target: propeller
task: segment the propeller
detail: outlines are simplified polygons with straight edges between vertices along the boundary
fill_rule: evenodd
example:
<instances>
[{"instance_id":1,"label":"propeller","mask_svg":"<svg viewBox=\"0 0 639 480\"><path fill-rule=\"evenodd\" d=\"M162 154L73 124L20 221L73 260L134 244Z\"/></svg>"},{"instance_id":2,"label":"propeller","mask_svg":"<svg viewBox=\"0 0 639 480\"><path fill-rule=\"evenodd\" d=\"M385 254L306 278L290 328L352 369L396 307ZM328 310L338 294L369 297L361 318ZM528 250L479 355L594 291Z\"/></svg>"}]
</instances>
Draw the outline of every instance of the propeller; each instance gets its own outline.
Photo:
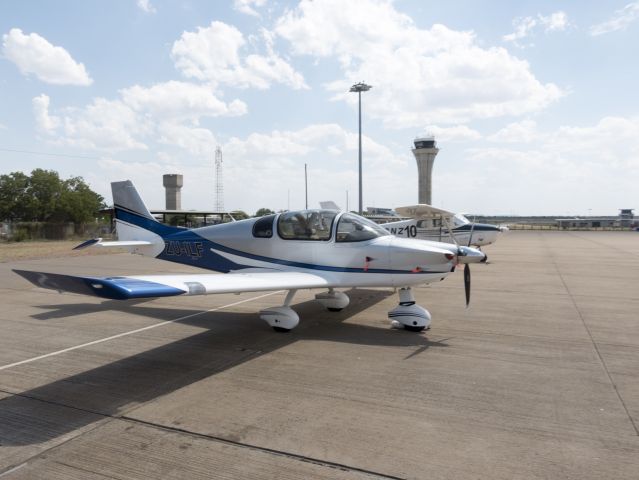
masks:
<instances>
[{"instance_id":1,"label":"propeller","mask_svg":"<svg viewBox=\"0 0 639 480\"><path fill-rule=\"evenodd\" d=\"M468 308L470 300L471 286L471 276L469 264L467 263L464 268L464 282L465 292L466 304L466 308Z\"/></svg>"},{"instance_id":2,"label":"propeller","mask_svg":"<svg viewBox=\"0 0 639 480\"><path fill-rule=\"evenodd\" d=\"M468 308L470 302L471 286L471 280L470 263L474 263L481 262L486 256L482 253L468 247L458 247L458 251L457 255L459 264L464 263L464 283L466 306ZM482 259L476 254L480 253Z\"/></svg>"}]
</instances>

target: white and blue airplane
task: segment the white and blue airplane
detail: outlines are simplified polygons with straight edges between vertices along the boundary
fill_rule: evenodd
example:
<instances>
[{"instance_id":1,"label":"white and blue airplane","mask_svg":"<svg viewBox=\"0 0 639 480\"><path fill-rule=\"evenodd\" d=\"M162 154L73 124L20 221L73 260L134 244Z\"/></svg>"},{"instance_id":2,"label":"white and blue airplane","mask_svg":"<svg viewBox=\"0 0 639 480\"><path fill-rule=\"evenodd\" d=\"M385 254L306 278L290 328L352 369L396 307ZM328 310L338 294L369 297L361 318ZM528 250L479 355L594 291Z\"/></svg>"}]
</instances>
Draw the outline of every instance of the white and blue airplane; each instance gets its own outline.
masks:
<instances>
[{"instance_id":1,"label":"white and blue airplane","mask_svg":"<svg viewBox=\"0 0 639 480\"><path fill-rule=\"evenodd\" d=\"M395 210L400 217L408 217L408 219L393 221L382 224L383 227L393 234L401 237L452 243L463 245L480 247L494 243L501 232L507 232L509 228L495 225L471 222L463 215L438 208L425 204L395 208Z\"/></svg>"},{"instance_id":2,"label":"white and blue airplane","mask_svg":"<svg viewBox=\"0 0 639 480\"><path fill-rule=\"evenodd\" d=\"M431 314L416 303L411 287L442 280L455 270L456 265L465 263L464 278L467 306L470 298L470 264L484 261L485 255L476 249L443 243L397 238L373 222L354 214L324 209L295 211L229 223L190 229L169 226L158 222L150 213L130 180L112 183L116 229L119 240L106 242L99 238L86 241L75 248L124 247L134 253L223 273L144 275L99 277L75 276L20 270L13 271L39 287L120 300L143 298L265 291L289 290L283 305L262 310L259 316L277 331L289 331L299 323L299 316L289 305L298 289L327 289L314 297L329 310L338 311L349 305L349 297L336 288L361 287L399 287L399 305L388 313L392 326L418 332L430 326Z\"/></svg>"}]
</instances>

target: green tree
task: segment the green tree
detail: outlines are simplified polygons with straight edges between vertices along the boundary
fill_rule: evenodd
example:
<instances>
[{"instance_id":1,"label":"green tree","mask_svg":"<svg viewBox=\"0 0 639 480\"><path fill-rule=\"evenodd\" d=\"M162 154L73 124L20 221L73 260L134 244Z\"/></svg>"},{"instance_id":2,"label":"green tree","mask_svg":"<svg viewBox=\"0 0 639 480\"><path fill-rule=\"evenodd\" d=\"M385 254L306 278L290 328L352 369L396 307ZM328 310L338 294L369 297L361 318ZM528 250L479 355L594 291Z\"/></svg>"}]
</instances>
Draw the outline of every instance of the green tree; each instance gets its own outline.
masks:
<instances>
[{"instance_id":1,"label":"green tree","mask_svg":"<svg viewBox=\"0 0 639 480\"><path fill-rule=\"evenodd\" d=\"M106 207L103 197L91 190L81 177L73 177L63 182L63 192L60 198L60 202L56 214L67 221L71 221L75 223L84 223L92 221L96 216L99 210Z\"/></svg>"},{"instance_id":2,"label":"green tree","mask_svg":"<svg viewBox=\"0 0 639 480\"><path fill-rule=\"evenodd\" d=\"M81 223L91 221L99 210L105 206L102 197L91 190L81 177L73 177L67 180L62 180L57 172L50 170L34 169L29 177L21 172L14 172L7 175L0 175L0 219L32 221L70 222Z\"/></svg>"},{"instance_id":3,"label":"green tree","mask_svg":"<svg viewBox=\"0 0 639 480\"><path fill-rule=\"evenodd\" d=\"M240 210L236 210L229 213L237 220L241 220L250 218L248 214L245 212Z\"/></svg>"},{"instance_id":4,"label":"green tree","mask_svg":"<svg viewBox=\"0 0 639 480\"><path fill-rule=\"evenodd\" d=\"M29 187L29 177L21 172L14 172L9 174L0 175L0 220L7 220L12 221L25 218L28 207L25 203L29 197L26 193Z\"/></svg>"},{"instance_id":5,"label":"green tree","mask_svg":"<svg viewBox=\"0 0 639 480\"><path fill-rule=\"evenodd\" d=\"M260 217L273 214L275 213L274 211L267 208L261 208L255 213L254 217Z\"/></svg>"},{"instance_id":6,"label":"green tree","mask_svg":"<svg viewBox=\"0 0 639 480\"><path fill-rule=\"evenodd\" d=\"M63 194L64 186L60 178L58 173L52 170L36 169L31 172L29 184L26 194L28 198L26 200L28 206L26 212L26 217L22 220L47 221L65 221L61 216L58 211L60 207L60 199Z\"/></svg>"}]
</instances>

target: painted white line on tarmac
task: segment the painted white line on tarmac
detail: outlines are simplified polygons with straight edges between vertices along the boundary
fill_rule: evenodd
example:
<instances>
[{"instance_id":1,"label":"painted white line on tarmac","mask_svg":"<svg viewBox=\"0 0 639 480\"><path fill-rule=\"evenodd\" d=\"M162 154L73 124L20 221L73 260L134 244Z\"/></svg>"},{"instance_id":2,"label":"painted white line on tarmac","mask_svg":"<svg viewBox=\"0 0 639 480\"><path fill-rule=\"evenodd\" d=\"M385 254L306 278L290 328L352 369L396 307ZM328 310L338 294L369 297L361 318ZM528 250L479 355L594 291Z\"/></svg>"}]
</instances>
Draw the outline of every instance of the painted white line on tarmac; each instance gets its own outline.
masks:
<instances>
[{"instance_id":1,"label":"painted white line on tarmac","mask_svg":"<svg viewBox=\"0 0 639 480\"><path fill-rule=\"evenodd\" d=\"M177 322L203 314L213 312L245 303L283 292L281 290L250 298L222 306L180 317L172 320L164 321L159 323L111 336L53 352L6 365L0 366L0 371L39 360L68 352L119 338L173 323Z\"/></svg>"}]
</instances>

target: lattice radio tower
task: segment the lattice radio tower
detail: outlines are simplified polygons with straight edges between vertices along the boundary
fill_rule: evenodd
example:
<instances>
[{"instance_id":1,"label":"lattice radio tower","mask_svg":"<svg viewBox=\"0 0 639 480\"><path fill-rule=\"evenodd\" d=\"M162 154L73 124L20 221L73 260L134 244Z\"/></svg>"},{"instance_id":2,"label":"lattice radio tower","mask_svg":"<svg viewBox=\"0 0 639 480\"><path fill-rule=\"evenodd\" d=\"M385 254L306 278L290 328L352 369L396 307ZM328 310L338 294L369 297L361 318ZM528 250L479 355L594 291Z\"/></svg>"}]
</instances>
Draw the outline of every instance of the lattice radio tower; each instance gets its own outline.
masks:
<instances>
[{"instance_id":1,"label":"lattice radio tower","mask_svg":"<svg viewBox=\"0 0 639 480\"><path fill-rule=\"evenodd\" d=\"M219 145L215 150L215 212L224 212L224 199L223 176L223 164L222 151Z\"/></svg>"}]
</instances>

